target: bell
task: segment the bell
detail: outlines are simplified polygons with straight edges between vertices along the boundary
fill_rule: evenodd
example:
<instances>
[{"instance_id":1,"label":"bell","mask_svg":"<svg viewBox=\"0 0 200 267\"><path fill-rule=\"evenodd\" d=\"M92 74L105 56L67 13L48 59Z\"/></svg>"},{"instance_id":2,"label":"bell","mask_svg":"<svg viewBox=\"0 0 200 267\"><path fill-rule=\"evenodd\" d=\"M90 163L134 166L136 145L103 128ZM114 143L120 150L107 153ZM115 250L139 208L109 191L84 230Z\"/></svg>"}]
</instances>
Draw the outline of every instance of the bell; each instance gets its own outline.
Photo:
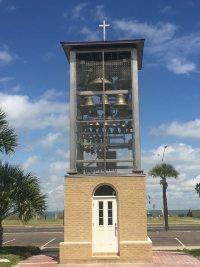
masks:
<instances>
[{"instance_id":1,"label":"bell","mask_svg":"<svg viewBox=\"0 0 200 267\"><path fill-rule=\"evenodd\" d=\"M118 128L116 126L113 131L113 134L118 134L119 132L118 133Z\"/></svg>"},{"instance_id":2,"label":"bell","mask_svg":"<svg viewBox=\"0 0 200 267\"><path fill-rule=\"evenodd\" d=\"M125 100L124 94L118 94L116 97L116 101L115 105L118 106L126 106L127 104Z\"/></svg>"},{"instance_id":3,"label":"bell","mask_svg":"<svg viewBox=\"0 0 200 267\"><path fill-rule=\"evenodd\" d=\"M94 104L92 96L87 96L85 100L84 106L92 107L96 105Z\"/></svg>"},{"instance_id":4,"label":"bell","mask_svg":"<svg viewBox=\"0 0 200 267\"><path fill-rule=\"evenodd\" d=\"M109 105L109 100L107 95L105 95L104 98L104 103L105 105Z\"/></svg>"},{"instance_id":5,"label":"bell","mask_svg":"<svg viewBox=\"0 0 200 267\"><path fill-rule=\"evenodd\" d=\"M112 82L104 78L97 78L93 80L88 84L94 89L97 90L102 90L103 88L103 81L107 90L107 87L112 85Z\"/></svg>"}]
</instances>

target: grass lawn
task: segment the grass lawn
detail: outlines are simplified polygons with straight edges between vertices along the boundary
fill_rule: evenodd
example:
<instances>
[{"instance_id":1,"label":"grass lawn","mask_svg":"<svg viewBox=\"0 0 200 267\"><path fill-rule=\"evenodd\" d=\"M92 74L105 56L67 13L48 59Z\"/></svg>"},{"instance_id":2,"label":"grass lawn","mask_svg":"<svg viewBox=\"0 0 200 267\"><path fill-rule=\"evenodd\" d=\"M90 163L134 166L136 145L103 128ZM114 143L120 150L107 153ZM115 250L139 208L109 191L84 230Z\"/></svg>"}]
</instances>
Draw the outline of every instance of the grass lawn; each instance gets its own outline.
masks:
<instances>
[{"instance_id":1,"label":"grass lawn","mask_svg":"<svg viewBox=\"0 0 200 267\"><path fill-rule=\"evenodd\" d=\"M10 261L6 263L0 262L0 266L3 267L9 267L13 266L18 263L18 262L31 256L31 255L35 255L40 253L40 249L37 247L25 247L15 246L17 247L11 246L7 246L9 247L4 247L0 249L0 259L6 259Z\"/></svg>"},{"instance_id":2,"label":"grass lawn","mask_svg":"<svg viewBox=\"0 0 200 267\"><path fill-rule=\"evenodd\" d=\"M200 218L186 217L170 216L169 219L169 225L199 225L200 227ZM156 226L163 225L163 217L148 217L148 226Z\"/></svg>"},{"instance_id":3,"label":"grass lawn","mask_svg":"<svg viewBox=\"0 0 200 267\"><path fill-rule=\"evenodd\" d=\"M186 217L170 216L169 219L169 225L173 226L174 225L199 225L200 227L200 218ZM45 219L47 220L41 219L34 219L29 221L26 225L32 226L43 225L47 226L58 225L62 226L63 224L63 219L55 219L51 218L53 219ZM148 217L148 226L162 226L163 224L163 217ZM8 220L4 220L3 225L6 226L17 226L24 225L21 221L12 219L6 219Z\"/></svg>"},{"instance_id":4,"label":"grass lawn","mask_svg":"<svg viewBox=\"0 0 200 267\"><path fill-rule=\"evenodd\" d=\"M16 219L14 220L8 219L3 221L3 226L14 226L18 225L16 226L25 225L51 225L49 226L54 225L61 225L62 227L63 223L63 219L46 219L48 220L41 219L35 220L37 219L31 220L27 223L25 224L20 221L21 220L16 220Z\"/></svg>"},{"instance_id":5,"label":"grass lawn","mask_svg":"<svg viewBox=\"0 0 200 267\"><path fill-rule=\"evenodd\" d=\"M186 250L188 249L184 250L185 252L195 257L199 260L200 260L200 249L198 249Z\"/></svg>"}]
</instances>

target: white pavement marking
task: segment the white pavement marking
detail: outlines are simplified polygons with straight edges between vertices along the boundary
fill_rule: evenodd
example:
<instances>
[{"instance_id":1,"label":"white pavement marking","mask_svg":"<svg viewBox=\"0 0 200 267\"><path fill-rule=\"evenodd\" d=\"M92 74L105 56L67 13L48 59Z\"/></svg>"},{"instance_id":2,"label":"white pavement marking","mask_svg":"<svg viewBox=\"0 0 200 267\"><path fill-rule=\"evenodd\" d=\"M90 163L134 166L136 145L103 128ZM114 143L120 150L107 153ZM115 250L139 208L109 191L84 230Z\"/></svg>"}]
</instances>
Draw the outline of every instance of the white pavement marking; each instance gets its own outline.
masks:
<instances>
[{"instance_id":1,"label":"white pavement marking","mask_svg":"<svg viewBox=\"0 0 200 267\"><path fill-rule=\"evenodd\" d=\"M42 246L40 248L42 251L44 249L46 245L47 245L57 239L55 238L52 239L46 243Z\"/></svg>"},{"instance_id":2,"label":"white pavement marking","mask_svg":"<svg viewBox=\"0 0 200 267\"><path fill-rule=\"evenodd\" d=\"M13 240L9 240L7 241L2 243L3 245L14 241L17 239L11 239Z\"/></svg>"},{"instance_id":3,"label":"white pavement marking","mask_svg":"<svg viewBox=\"0 0 200 267\"><path fill-rule=\"evenodd\" d=\"M176 240L184 247L186 246L177 238L173 238Z\"/></svg>"}]
</instances>

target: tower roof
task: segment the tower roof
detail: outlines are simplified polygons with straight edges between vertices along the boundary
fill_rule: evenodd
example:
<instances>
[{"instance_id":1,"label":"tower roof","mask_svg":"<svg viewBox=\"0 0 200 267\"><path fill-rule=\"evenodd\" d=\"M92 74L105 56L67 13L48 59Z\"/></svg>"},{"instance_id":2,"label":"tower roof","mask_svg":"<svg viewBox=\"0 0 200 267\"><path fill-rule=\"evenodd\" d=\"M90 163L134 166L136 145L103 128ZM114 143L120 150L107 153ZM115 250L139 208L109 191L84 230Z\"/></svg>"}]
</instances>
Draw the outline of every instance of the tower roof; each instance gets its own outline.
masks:
<instances>
[{"instance_id":1,"label":"tower roof","mask_svg":"<svg viewBox=\"0 0 200 267\"><path fill-rule=\"evenodd\" d=\"M138 65L138 69L141 69L142 67L143 48L144 46L144 39L134 39L132 40L124 40L104 41L100 41L80 42L61 42L61 44L67 57L67 58L69 62L69 59L70 51L74 50L78 51L95 50L102 49L129 48L133 48L133 47L137 49Z\"/></svg>"}]
</instances>

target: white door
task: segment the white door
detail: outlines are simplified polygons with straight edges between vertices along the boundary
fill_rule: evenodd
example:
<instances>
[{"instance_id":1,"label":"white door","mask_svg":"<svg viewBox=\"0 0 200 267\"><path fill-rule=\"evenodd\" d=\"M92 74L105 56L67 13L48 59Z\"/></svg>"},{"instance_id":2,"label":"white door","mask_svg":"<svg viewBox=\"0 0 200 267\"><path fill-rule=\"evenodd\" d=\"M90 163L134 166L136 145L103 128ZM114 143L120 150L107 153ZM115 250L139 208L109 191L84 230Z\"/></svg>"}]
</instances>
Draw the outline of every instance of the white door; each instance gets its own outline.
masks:
<instances>
[{"instance_id":1,"label":"white door","mask_svg":"<svg viewBox=\"0 0 200 267\"><path fill-rule=\"evenodd\" d=\"M116 197L108 196L110 197L94 197L93 200L93 252L118 252L118 236L117 215L117 204Z\"/></svg>"}]
</instances>

